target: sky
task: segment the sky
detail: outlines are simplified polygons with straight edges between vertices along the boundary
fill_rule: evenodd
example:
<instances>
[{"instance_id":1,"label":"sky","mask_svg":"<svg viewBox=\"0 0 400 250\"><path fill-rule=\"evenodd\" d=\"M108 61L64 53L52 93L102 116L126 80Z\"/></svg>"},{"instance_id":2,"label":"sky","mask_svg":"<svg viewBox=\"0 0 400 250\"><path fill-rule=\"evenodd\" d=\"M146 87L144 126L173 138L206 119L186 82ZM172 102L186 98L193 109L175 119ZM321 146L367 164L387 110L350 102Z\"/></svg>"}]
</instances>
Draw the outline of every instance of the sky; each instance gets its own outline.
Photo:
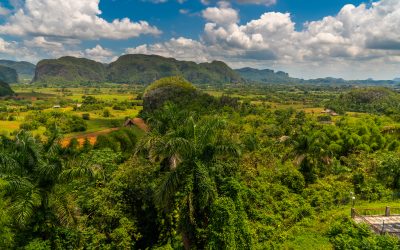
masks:
<instances>
[{"instance_id":1,"label":"sky","mask_svg":"<svg viewBox=\"0 0 400 250\"><path fill-rule=\"evenodd\" d=\"M235 0L227 1L205 0L0 0L0 58L5 59L29 61L35 63L42 59L55 58L68 55L88 58L106 63L113 61L123 54L153 54L198 62L223 61L233 68L249 67L287 71L292 76L301 78L336 77L347 79L392 79L400 76L400 0Z\"/></svg>"}]
</instances>

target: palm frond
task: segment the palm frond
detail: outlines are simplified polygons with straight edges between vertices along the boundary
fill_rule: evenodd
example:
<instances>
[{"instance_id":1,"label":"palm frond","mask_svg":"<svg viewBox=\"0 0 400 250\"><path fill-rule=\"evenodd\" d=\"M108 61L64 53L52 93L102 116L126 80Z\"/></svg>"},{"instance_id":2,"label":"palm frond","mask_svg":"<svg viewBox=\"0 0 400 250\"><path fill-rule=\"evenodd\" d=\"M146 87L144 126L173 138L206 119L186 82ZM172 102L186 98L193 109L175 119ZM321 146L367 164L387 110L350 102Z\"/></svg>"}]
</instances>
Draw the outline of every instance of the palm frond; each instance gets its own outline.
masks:
<instances>
[{"instance_id":1,"label":"palm frond","mask_svg":"<svg viewBox=\"0 0 400 250\"><path fill-rule=\"evenodd\" d=\"M68 192L67 194L68 190L63 191L65 192L57 192L53 193L50 200L51 202L51 206L54 211L57 218L60 224L64 226L69 226L76 225L77 221L77 217L79 216L79 210L77 204L75 204L76 197L75 197L69 193Z\"/></svg>"},{"instance_id":2,"label":"palm frond","mask_svg":"<svg viewBox=\"0 0 400 250\"><path fill-rule=\"evenodd\" d=\"M23 193L18 193L18 195L14 198L11 209L11 212L15 221L18 225L23 226L27 224L29 220L35 212L37 207L40 206L41 202L41 198L40 191L34 188L33 189L27 190Z\"/></svg>"},{"instance_id":3,"label":"palm frond","mask_svg":"<svg viewBox=\"0 0 400 250\"><path fill-rule=\"evenodd\" d=\"M215 198L217 194L215 184L212 179L211 179L207 168L204 164L199 161L196 161L195 164L195 173L194 171L195 178L194 178L197 195L197 200L199 208L202 210L209 205L210 205Z\"/></svg>"},{"instance_id":4,"label":"palm frond","mask_svg":"<svg viewBox=\"0 0 400 250\"><path fill-rule=\"evenodd\" d=\"M178 168L173 171L169 172L165 177L163 181L155 194L155 202L158 207L163 208L169 208L172 203L174 199L175 195L178 190L180 185L184 178L182 178L181 172L182 172L180 168Z\"/></svg>"},{"instance_id":5,"label":"palm frond","mask_svg":"<svg viewBox=\"0 0 400 250\"><path fill-rule=\"evenodd\" d=\"M90 158L86 158L84 159L72 159L65 163L64 170L60 173L59 178L61 182L67 182L75 179L82 178L88 178L90 179L95 177L96 175L95 170L94 172L94 167L91 163Z\"/></svg>"},{"instance_id":6,"label":"palm frond","mask_svg":"<svg viewBox=\"0 0 400 250\"><path fill-rule=\"evenodd\" d=\"M20 168L19 164L18 163L15 159L14 157L4 150L0 150L0 173L12 173L19 172Z\"/></svg>"}]
</instances>

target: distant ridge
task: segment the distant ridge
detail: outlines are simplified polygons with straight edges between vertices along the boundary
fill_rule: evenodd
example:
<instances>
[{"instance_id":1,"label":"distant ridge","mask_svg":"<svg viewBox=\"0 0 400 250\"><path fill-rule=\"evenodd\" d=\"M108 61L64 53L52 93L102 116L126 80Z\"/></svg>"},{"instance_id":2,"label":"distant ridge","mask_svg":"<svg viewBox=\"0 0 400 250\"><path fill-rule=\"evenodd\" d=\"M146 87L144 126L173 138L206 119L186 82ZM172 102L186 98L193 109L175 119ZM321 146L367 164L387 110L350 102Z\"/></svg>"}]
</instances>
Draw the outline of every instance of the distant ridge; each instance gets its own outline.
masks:
<instances>
[{"instance_id":1,"label":"distant ridge","mask_svg":"<svg viewBox=\"0 0 400 250\"><path fill-rule=\"evenodd\" d=\"M288 73L281 71L279 71L275 72L274 70L266 69L261 69L263 70L247 67L243 68L235 70L235 71L241 75L241 77L248 81L252 82L271 83L291 83L303 81L304 80L300 79L290 77Z\"/></svg>"},{"instance_id":2,"label":"distant ridge","mask_svg":"<svg viewBox=\"0 0 400 250\"><path fill-rule=\"evenodd\" d=\"M346 80L342 78L338 78L330 77L311 79L307 80L296 78L290 77L288 73L281 71L276 71L269 69L256 69L247 67L245 68L235 70L244 79L248 82L259 83L286 83L309 84L323 84L327 85L332 84L349 84L372 85L386 85L395 84L395 81L387 80L375 80L371 79L363 80Z\"/></svg>"},{"instance_id":3,"label":"distant ridge","mask_svg":"<svg viewBox=\"0 0 400 250\"><path fill-rule=\"evenodd\" d=\"M19 78L31 78L34 76L35 70L36 65L33 64L29 62L23 61L2 60L1 60L0 59L0 64L1 66L5 66L13 69L16 70L16 71L19 76Z\"/></svg>"},{"instance_id":4,"label":"distant ridge","mask_svg":"<svg viewBox=\"0 0 400 250\"><path fill-rule=\"evenodd\" d=\"M223 62L218 61L214 61L210 63L198 63L187 61L179 61L175 59L152 55L134 54L136 55L123 55L114 62L108 65L105 65L98 62L83 58L67 57L56 59L43 60L38 63L33 82L50 83L50 82L67 83L102 82L127 83L149 84L154 81L164 77L175 76L179 75L196 84L213 84L236 83L243 81L240 75Z\"/></svg>"}]
</instances>

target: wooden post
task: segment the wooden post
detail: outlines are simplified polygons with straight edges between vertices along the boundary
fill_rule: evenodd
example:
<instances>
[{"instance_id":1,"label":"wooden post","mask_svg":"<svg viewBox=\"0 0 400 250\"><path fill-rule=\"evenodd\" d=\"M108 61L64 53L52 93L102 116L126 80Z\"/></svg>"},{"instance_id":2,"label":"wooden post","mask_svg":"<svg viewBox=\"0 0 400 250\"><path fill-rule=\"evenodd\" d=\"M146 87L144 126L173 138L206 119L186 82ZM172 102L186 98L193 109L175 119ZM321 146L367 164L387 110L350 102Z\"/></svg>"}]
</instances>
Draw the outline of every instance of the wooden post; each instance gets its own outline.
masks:
<instances>
[{"instance_id":1,"label":"wooden post","mask_svg":"<svg viewBox=\"0 0 400 250\"><path fill-rule=\"evenodd\" d=\"M385 212L385 216L388 217L390 216L390 207L387 206Z\"/></svg>"},{"instance_id":2,"label":"wooden post","mask_svg":"<svg viewBox=\"0 0 400 250\"><path fill-rule=\"evenodd\" d=\"M351 208L351 218L353 218L353 220L356 216L355 208Z\"/></svg>"}]
</instances>

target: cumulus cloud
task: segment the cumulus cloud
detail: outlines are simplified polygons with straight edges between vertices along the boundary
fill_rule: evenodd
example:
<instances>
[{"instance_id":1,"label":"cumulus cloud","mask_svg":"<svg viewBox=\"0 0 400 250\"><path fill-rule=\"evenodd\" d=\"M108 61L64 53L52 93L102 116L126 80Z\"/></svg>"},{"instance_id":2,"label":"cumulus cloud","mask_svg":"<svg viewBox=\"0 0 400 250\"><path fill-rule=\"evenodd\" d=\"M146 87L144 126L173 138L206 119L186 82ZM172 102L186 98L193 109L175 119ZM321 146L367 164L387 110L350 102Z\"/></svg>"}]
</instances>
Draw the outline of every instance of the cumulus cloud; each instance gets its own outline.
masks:
<instances>
[{"instance_id":1,"label":"cumulus cloud","mask_svg":"<svg viewBox=\"0 0 400 250\"><path fill-rule=\"evenodd\" d=\"M381 0L372 4L346 5L334 16L328 16L320 20L305 23L303 30L296 30L290 13L266 12L258 18L243 24L240 23L239 11L235 9L227 2L219 2L216 6L207 8L201 13L206 21L202 38L198 41L190 40L193 44L193 50L188 49L185 53L185 59L195 59L200 53L202 59L221 59L226 61L232 66L252 65L258 67L274 67L291 71L298 75L321 75L344 76L350 78L359 78L366 75L385 78L384 76L398 71L396 63L400 63L400 8L400 0ZM141 49L143 53L175 56L176 51L182 51L182 45L176 42L177 38L167 42L150 45L143 45L128 51L132 53ZM260 3L263 1L243 1L242 2ZM380 68L375 65L386 65ZM178 38L182 41L186 38ZM317 66L318 72L314 71Z\"/></svg>"},{"instance_id":2,"label":"cumulus cloud","mask_svg":"<svg viewBox=\"0 0 400 250\"><path fill-rule=\"evenodd\" d=\"M179 37L181 38L174 38L164 43L158 43L150 45L143 45L132 48L128 48L124 51L128 54L153 54L160 55L166 57L173 57L180 60L189 60L199 62L203 62L207 61L211 59L206 47L200 42L195 40Z\"/></svg>"},{"instance_id":3,"label":"cumulus cloud","mask_svg":"<svg viewBox=\"0 0 400 250\"><path fill-rule=\"evenodd\" d=\"M85 56L93 60L99 61L102 62L109 62L113 59L114 55L114 52L108 49L104 48L100 45L96 45L94 48L88 49L85 50Z\"/></svg>"},{"instance_id":4,"label":"cumulus cloud","mask_svg":"<svg viewBox=\"0 0 400 250\"><path fill-rule=\"evenodd\" d=\"M0 33L17 36L27 36L25 35L86 39L126 39L139 36L145 34L157 35L161 33L158 29L145 21L133 22L129 18L117 19L109 22L100 17L99 0L26 0L25 4L17 9L13 15L9 18L6 23L0 26ZM18 6L18 1L16 1L14 6Z\"/></svg>"},{"instance_id":5,"label":"cumulus cloud","mask_svg":"<svg viewBox=\"0 0 400 250\"><path fill-rule=\"evenodd\" d=\"M237 11L231 8L230 9L230 4L226 2L219 2L219 7L210 7L208 8L202 12L203 17L208 21L218 24L223 25L228 25L236 23L239 21L239 16Z\"/></svg>"}]
</instances>

